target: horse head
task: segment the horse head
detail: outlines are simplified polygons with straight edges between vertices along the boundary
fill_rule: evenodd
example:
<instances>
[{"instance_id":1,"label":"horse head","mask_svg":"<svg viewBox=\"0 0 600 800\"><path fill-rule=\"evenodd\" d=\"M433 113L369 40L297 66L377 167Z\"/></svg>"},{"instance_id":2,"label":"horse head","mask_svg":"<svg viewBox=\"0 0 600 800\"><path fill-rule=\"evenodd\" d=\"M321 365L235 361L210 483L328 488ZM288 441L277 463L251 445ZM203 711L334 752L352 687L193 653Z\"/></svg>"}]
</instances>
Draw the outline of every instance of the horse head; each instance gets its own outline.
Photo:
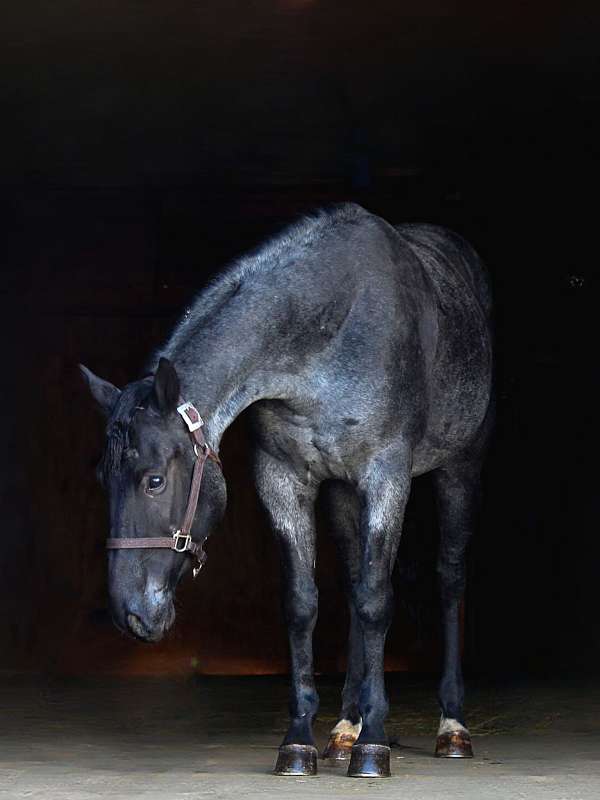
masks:
<instances>
[{"instance_id":1,"label":"horse head","mask_svg":"<svg viewBox=\"0 0 600 800\"><path fill-rule=\"evenodd\" d=\"M226 487L218 458L196 431L203 422L191 404L181 402L179 376L170 361L162 357L155 374L129 384L122 390L81 367L92 395L106 417L106 442L97 473L109 497L110 529L108 564L109 594L112 617L118 628L145 642L158 642L175 620L174 593L181 578L197 563L196 572L204 558L202 544L222 518L226 502ZM199 420L190 420L188 408L192 408ZM182 531L182 521L190 518L186 529Z\"/></svg>"}]
</instances>

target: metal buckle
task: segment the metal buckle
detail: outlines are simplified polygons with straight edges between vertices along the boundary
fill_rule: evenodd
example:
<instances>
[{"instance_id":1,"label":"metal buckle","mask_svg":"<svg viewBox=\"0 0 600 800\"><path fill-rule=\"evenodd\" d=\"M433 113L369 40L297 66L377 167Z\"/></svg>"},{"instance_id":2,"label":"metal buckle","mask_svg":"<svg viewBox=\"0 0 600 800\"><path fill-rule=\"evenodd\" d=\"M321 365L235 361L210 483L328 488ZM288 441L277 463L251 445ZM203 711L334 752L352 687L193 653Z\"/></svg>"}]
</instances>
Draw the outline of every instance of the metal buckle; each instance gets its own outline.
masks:
<instances>
[{"instance_id":1,"label":"metal buckle","mask_svg":"<svg viewBox=\"0 0 600 800\"><path fill-rule=\"evenodd\" d=\"M197 459L200 457L199 447L198 443L194 443L194 453ZM208 458L209 452L209 447L207 443L203 443L202 448L204 453Z\"/></svg>"},{"instance_id":2,"label":"metal buckle","mask_svg":"<svg viewBox=\"0 0 600 800\"><path fill-rule=\"evenodd\" d=\"M192 540L191 535L187 534L182 534L181 531L176 531L173 535L173 542L172 549L176 552L180 553L184 553L188 550ZM179 546L179 540L181 539L185 540L183 546Z\"/></svg>"},{"instance_id":3,"label":"metal buckle","mask_svg":"<svg viewBox=\"0 0 600 800\"><path fill-rule=\"evenodd\" d=\"M204 421L195 407L191 402L186 402L177 407L177 411L183 419L190 432L196 431L204 425ZM196 422L189 416L188 412L190 409L194 411L198 418Z\"/></svg>"}]
</instances>

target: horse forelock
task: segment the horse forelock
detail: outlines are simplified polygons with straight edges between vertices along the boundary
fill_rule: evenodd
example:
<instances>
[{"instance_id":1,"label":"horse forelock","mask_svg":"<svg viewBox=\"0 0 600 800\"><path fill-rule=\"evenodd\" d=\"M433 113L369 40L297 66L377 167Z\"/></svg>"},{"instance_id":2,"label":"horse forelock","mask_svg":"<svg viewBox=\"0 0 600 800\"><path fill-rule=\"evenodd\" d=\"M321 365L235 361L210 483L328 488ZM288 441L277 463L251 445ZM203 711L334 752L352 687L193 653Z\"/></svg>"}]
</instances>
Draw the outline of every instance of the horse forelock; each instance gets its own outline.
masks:
<instances>
[{"instance_id":1,"label":"horse forelock","mask_svg":"<svg viewBox=\"0 0 600 800\"><path fill-rule=\"evenodd\" d=\"M100 472L103 480L106 484L110 477L120 473L123 465L124 455L131 445L131 429L136 412L147 405L151 387L151 379L144 379L126 386L123 390L112 413L107 425L105 446L100 465Z\"/></svg>"}]
</instances>

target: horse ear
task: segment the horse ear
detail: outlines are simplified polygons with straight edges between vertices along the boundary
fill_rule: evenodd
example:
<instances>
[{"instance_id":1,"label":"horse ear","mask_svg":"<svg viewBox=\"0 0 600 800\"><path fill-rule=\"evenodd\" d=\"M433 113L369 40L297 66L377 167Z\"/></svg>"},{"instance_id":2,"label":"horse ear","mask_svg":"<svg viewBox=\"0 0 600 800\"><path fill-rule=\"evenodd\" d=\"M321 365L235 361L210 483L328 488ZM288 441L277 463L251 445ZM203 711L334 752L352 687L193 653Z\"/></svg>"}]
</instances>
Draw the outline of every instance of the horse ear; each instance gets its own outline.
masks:
<instances>
[{"instance_id":1,"label":"horse ear","mask_svg":"<svg viewBox=\"0 0 600 800\"><path fill-rule=\"evenodd\" d=\"M109 417L121 393L119 389L111 383L96 376L93 372L83 365L79 363L79 368L87 384L94 399L106 417Z\"/></svg>"},{"instance_id":2,"label":"horse ear","mask_svg":"<svg viewBox=\"0 0 600 800\"><path fill-rule=\"evenodd\" d=\"M164 414L168 414L174 412L179 404L180 392L180 382L176 371L173 365L168 359L161 357L155 375L153 388L154 398L160 412Z\"/></svg>"}]
</instances>

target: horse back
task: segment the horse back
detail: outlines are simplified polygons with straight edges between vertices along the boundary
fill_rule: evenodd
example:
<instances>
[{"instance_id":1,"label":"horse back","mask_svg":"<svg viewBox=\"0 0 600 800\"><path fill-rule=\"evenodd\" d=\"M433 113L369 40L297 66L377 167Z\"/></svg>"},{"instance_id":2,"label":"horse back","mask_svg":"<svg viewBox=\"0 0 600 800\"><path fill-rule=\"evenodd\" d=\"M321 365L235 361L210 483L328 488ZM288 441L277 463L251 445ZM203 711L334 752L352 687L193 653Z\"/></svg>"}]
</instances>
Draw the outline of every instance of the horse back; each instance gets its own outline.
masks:
<instances>
[{"instance_id":1,"label":"horse back","mask_svg":"<svg viewBox=\"0 0 600 800\"><path fill-rule=\"evenodd\" d=\"M450 288L471 293L479 303L486 317L491 318L492 298L489 277L485 266L472 246L458 234L441 226L429 224L400 224L395 229L413 252L428 275L443 307L447 304L447 298L444 294Z\"/></svg>"}]
</instances>

